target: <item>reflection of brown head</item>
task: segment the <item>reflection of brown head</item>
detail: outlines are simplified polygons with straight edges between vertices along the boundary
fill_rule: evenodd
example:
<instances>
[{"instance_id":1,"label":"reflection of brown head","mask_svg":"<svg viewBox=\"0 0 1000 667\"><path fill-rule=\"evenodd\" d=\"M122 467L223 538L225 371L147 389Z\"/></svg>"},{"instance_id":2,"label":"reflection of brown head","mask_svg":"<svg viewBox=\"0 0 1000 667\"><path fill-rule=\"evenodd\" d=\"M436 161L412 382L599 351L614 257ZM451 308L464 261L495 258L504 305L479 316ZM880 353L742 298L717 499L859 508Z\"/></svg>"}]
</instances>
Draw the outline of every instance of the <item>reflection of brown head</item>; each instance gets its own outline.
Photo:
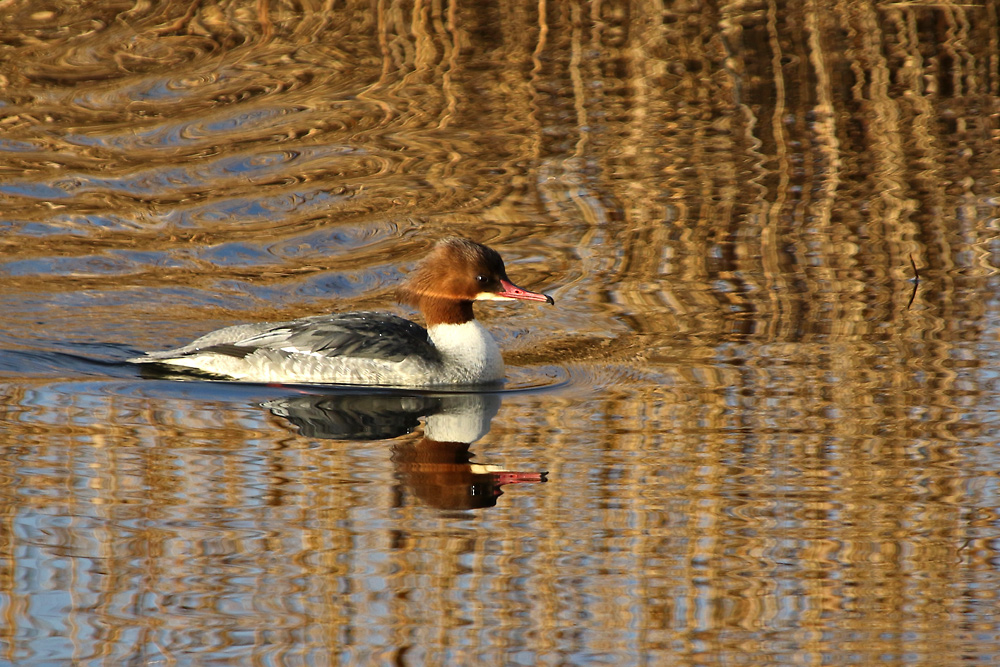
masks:
<instances>
[{"instance_id":1,"label":"reflection of brown head","mask_svg":"<svg viewBox=\"0 0 1000 667\"><path fill-rule=\"evenodd\" d=\"M426 505L441 509L474 509L494 506L502 493L501 484L546 481L545 473L524 473L508 471L488 471L486 466L479 466L471 463L472 456L467 443L443 442L424 439L417 442L397 445L393 456L402 482Z\"/></svg>"}]
</instances>

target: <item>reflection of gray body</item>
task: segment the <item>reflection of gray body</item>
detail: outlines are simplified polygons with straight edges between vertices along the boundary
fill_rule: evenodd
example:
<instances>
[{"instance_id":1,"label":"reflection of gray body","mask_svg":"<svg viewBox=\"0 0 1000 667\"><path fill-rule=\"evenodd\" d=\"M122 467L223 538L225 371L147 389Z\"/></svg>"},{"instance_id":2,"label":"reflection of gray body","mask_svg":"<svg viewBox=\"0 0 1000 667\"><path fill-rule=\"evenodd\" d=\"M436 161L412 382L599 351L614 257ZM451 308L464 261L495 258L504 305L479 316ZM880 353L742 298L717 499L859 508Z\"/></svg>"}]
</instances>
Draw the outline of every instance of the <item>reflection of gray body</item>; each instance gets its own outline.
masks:
<instances>
[{"instance_id":1,"label":"reflection of gray body","mask_svg":"<svg viewBox=\"0 0 1000 667\"><path fill-rule=\"evenodd\" d=\"M291 396L272 400L262 404L275 414L285 418L297 426L301 434L308 437L334 439L390 439L409 432L416 428L421 417L426 418L425 438L447 442L472 443L487 435L492 420L500 408L501 398L496 394L457 394L445 395L415 394L411 395L370 393L366 394L338 393L333 394Z\"/></svg>"}]
</instances>

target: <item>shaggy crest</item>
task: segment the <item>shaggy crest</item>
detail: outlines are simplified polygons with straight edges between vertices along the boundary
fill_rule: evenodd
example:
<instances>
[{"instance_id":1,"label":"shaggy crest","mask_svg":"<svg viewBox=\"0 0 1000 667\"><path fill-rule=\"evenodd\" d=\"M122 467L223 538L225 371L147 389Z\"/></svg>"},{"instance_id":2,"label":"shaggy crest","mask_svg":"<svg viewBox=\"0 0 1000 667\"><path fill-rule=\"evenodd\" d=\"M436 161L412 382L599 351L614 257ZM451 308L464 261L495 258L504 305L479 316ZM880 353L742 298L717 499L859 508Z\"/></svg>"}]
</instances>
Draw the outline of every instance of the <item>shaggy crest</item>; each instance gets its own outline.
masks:
<instances>
[{"instance_id":1,"label":"shaggy crest","mask_svg":"<svg viewBox=\"0 0 1000 667\"><path fill-rule=\"evenodd\" d=\"M500 279L507 279L503 260L495 250L467 239L456 237L449 237L438 242L430 254L421 261L407 280L397 291L397 299L401 303L420 308L426 307L428 303L438 300L450 302L475 300L477 294L501 290ZM442 265L451 268L446 278L442 279L440 269Z\"/></svg>"}]
</instances>

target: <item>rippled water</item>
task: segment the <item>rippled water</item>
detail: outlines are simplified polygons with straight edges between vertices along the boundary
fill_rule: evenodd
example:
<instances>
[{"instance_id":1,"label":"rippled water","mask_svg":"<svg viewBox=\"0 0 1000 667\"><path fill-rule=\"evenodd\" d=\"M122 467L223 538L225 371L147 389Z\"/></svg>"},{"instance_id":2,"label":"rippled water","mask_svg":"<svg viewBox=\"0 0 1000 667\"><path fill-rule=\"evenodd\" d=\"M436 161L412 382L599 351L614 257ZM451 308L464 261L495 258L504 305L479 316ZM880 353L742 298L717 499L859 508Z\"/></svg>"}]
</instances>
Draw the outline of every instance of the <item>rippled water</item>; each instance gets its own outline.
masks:
<instances>
[{"instance_id":1,"label":"rippled water","mask_svg":"<svg viewBox=\"0 0 1000 667\"><path fill-rule=\"evenodd\" d=\"M46 3L12 0L0 12L0 437L0 664L677 664L992 664L1000 660L998 448L998 210L1000 206L998 14L991 3L665 3L266 3ZM500 249L515 282L554 294L558 307L488 304L477 311L501 342L510 369L504 391L478 394L263 386L144 378L125 358L180 343L222 325L360 308L393 308L393 288L437 237L467 235Z\"/></svg>"}]
</instances>

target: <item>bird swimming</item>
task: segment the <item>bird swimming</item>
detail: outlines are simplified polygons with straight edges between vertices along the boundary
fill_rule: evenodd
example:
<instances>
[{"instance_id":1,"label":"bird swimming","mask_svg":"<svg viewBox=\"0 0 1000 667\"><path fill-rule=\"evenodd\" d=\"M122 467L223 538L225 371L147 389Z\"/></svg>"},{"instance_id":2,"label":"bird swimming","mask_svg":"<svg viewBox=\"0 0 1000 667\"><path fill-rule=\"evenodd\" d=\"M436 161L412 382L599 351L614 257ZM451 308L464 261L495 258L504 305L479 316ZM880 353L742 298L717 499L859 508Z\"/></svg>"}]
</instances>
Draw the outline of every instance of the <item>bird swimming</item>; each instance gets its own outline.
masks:
<instances>
[{"instance_id":1,"label":"bird swimming","mask_svg":"<svg viewBox=\"0 0 1000 667\"><path fill-rule=\"evenodd\" d=\"M452 237L440 240L397 290L398 301L421 310L427 327L392 314L372 311L320 315L284 322L234 325L207 334L184 346L129 359L132 363L153 365L165 370L218 378L261 383L325 383L411 387L488 384L502 381L505 371L499 347L490 333L474 317L473 302L491 300L525 300L555 304L552 296L520 288L509 280L500 254L486 246L464 238Z\"/></svg>"}]
</instances>

